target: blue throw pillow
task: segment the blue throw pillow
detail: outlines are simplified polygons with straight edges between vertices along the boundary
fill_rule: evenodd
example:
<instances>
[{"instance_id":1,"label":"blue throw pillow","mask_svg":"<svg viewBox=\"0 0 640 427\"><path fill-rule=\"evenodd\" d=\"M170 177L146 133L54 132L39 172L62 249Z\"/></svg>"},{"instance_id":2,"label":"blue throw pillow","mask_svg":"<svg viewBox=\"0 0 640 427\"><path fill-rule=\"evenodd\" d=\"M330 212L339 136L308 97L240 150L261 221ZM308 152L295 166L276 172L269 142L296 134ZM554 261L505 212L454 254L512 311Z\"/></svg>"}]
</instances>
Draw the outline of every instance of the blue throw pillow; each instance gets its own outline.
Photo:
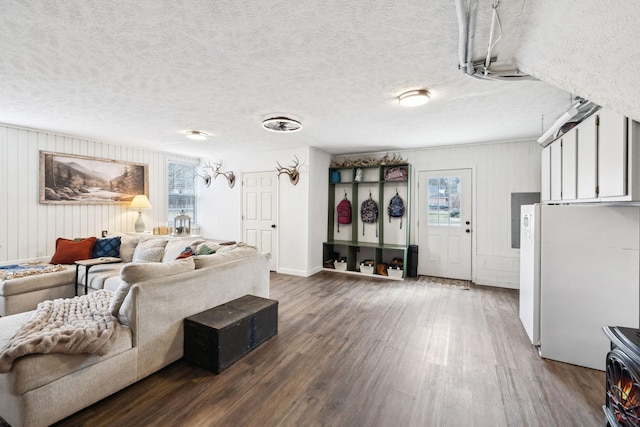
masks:
<instances>
[{"instance_id":1,"label":"blue throw pillow","mask_svg":"<svg viewBox=\"0 0 640 427\"><path fill-rule=\"evenodd\" d=\"M110 238L97 239L92 252L92 258L107 257L119 257L120 251L121 239L120 235L116 237Z\"/></svg>"}]
</instances>

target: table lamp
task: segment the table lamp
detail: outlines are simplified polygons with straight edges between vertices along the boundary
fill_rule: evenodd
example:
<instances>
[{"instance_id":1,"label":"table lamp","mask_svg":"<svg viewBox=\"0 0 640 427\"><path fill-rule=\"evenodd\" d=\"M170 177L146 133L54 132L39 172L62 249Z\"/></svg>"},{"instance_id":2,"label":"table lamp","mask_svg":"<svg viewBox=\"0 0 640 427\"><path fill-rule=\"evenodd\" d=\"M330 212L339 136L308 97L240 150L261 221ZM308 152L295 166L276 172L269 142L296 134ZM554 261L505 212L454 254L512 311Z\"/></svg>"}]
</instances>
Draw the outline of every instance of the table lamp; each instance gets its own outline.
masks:
<instances>
[{"instance_id":1,"label":"table lamp","mask_svg":"<svg viewBox=\"0 0 640 427\"><path fill-rule=\"evenodd\" d=\"M134 209L138 209L138 217L135 223L135 232L145 232L145 226L142 215L142 209L147 209L152 207L146 195L136 195L131 202L130 208Z\"/></svg>"}]
</instances>

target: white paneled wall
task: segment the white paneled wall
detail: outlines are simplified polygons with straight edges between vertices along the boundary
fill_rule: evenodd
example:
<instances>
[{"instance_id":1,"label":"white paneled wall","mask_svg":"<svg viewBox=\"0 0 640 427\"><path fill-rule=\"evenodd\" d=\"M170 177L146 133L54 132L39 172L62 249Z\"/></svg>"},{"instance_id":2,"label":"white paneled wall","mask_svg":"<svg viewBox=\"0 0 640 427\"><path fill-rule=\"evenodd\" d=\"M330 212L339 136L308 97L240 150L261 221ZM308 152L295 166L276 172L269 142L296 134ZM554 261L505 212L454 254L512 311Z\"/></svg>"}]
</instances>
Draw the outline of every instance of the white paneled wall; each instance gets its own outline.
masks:
<instances>
[{"instance_id":1,"label":"white paneled wall","mask_svg":"<svg viewBox=\"0 0 640 427\"><path fill-rule=\"evenodd\" d=\"M92 236L100 236L101 229L116 232L132 231L138 213L124 204L101 204L59 205L39 203L39 151L46 151L81 155L147 164L149 173L149 198L153 208L143 211L144 219L148 231L158 224L166 222L167 201L166 196L166 165L169 158L197 163L197 159L79 139L46 132L0 125L0 263L51 256L54 252L56 237L70 238Z\"/></svg>"},{"instance_id":2,"label":"white paneled wall","mask_svg":"<svg viewBox=\"0 0 640 427\"><path fill-rule=\"evenodd\" d=\"M477 284L511 288L519 288L519 249L511 249L511 235L510 196L512 192L540 192L540 158L541 148L535 141L513 142L481 144L403 151L402 156L412 164L415 178L419 171L472 168L473 191L472 200L473 219L472 254L472 271L473 281ZM417 242L418 203L420 199L417 188L414 188L411 239L412 244ZM357 155L351 158L362 158L375 155L375 153Z\"/></svg>"},{"instance_id":3,"label":"white paneled wall","mask_svg":"<svg viewBox=\"0 0 640 427\"><path fill-rule=\"evenodd\" d=\"M322 242L326 237L327 172L330 161L329 155L318 150L307 148L296 149L262 152L258 155L237 154L230 153L223 156L225 170L233 170L238 180L234 188L230 189L224 180L215 180L208 189L201 184L200 193L200 224L202 234L219 239L242 240L242 189L241 178L244 172L272 172L275 178L277 162L283 165L291 165L296 157L300 160L300 179L297 185L293 186L286 175L281 175L278 181L278 191L279 203L276 223L278 232L278 258L277 272L302 276L307 276L321 270Z\"/></svg>"},{"instance_id":4,"label":"white paneled wall","mask_svg":"<svg viewBox=\"0 0 640 427\"><path fill-rule=\"evenodd\" d=\"M322 242L326 241L327 237L327 229L328 223L326 213L328 202L328 183L329 181L328 172L331 162L331 156L325 152L315 149L311 149L309 153L309 195L308 199L309 207L309 236L308 241L309 249L307 255L308 259L307 263L308 267L307 275L314 274L322 270L323 266L322 262L323 252Z\"/></svg>"}]
</instances>

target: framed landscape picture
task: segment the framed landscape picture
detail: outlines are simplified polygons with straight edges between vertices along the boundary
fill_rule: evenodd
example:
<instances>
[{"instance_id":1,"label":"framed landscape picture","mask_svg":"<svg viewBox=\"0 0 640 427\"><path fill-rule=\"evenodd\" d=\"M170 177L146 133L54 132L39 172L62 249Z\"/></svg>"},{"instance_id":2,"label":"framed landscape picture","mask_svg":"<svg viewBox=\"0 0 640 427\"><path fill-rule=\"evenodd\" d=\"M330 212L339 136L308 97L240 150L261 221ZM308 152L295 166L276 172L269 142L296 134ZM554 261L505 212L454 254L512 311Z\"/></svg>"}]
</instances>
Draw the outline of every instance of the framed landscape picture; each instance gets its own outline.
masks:
<instances>
[{"instance_id":1,"label":"framed landscape picture","mask_svg":"<svg viewBox=\"0 0 640 427\"><path fill-rule=\"evenodd\" d=\"M40 203L47 204L110 204L127 203L131 201L135 195L141 194L148 195L148 166L144 164L105 159L69 154L40 151Z\"/></svg>"}]
</instances>

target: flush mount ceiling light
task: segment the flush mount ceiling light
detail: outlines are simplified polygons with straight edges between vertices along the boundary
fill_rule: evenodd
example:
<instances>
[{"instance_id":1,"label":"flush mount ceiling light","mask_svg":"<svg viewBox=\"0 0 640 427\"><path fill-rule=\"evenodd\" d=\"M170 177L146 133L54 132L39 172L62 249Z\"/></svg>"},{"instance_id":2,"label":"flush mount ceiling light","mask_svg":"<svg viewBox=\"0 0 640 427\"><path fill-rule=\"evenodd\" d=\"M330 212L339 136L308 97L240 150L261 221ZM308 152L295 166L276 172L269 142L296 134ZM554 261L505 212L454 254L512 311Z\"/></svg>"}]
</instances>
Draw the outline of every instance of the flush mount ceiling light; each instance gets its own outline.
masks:
<instances>
[{"instance_id":1,"label":"flush mount ceiling light","mask_svg":"<svg viewBox=\"0 0 640 427\"><path fill-rule=\"evenodd\" d=\"M207 139L209 135L207 133L199 131L187 131L186 133L186 137L190 139L197 140L205 140Z\"/></svg>"},{"instance_id":2,"label":"flush mount ceiling light","mask_svg":"<svg viewBox=\"0 0 640 427\"><path fill-rule=\"evenodd\" d=\"M423 105L430 101L430 94L428 90L412 90L403 93L397 97L401 106L408 107L414 107Z\"/></svg>"},{"instance_id":3,"label":"flush mount ceiling light","mask_svg":"<svg viewBox=\"0 0 640 427\"><path fill-rule=\"evenodd\" d=\"M284 133L295 132L301 129L301 123L295 120L289 118L283 117L275 117L263 121L262 126L269 131L278 132Z\"/></svg>"}]
</instances>

